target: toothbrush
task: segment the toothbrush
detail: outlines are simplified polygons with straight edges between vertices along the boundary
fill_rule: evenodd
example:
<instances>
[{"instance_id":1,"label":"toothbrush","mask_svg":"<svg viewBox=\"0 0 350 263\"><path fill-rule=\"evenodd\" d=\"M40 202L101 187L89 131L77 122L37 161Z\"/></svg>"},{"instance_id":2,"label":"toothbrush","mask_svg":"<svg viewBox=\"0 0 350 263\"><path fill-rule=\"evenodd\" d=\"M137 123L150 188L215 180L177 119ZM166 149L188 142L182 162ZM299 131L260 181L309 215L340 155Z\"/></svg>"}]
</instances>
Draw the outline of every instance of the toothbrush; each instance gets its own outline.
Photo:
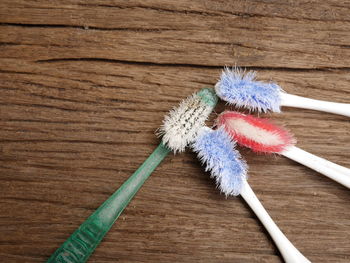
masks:
<instances>
[{"instance_id":1,"label":"toothbrush","mask_svg":"<svg viewBox=\"0 0 350 263\"><path fill-rule=\"evenodd\" d=\"M310 261L291 243L274 222L262 205L247 182L247 165L241 158L239 153L235 149L235 144L222 127L215 131L207 127L203 127L200 131L192 147L197 154L202 163L206 165L206 171L211 171L211 177L215 178L218 187L226 196L231 195L241 195L246 202L255 213L271 236L282 255L286 263L310 263Z\"/></svg>"},{"instance_id":2,"label":"toothbrush","mask_svg":"<svg viewBox=\"0 0 350 263\"><path fill-rule=\"evenodd\" d=\"M350 118L350 104L317 100L289 94L283 91L280 86L274 83L266 83L255 80L256 74L254 71L245 72L239 68L230 69L225 68L221 75L220 80L216 83L215 88L217 95L222 99L239 107L243 107L261 112L266 112L269 110L275 112L280 112L280 107L284 106L302 108L327 112L346 116Z\"/></svg>"},{"instance_id":3,"label":"toothbrush","mask_svg":"<svg viewBox=\"0 0 350 263\"><path fill-rule=\"evenodd\" d=\"M254 151L260 153L277 153L282 155L308 167L330 178L348 188L350 188L350 169L341 166L307 152L295 146L296 141L290 133L284 129L273 124L266 119L254 117L250 115L245 115L237 112L227 111L219 115L215 123L220 127L224 127L227 133L241 145L250 148Z\"/></svg>"},{"instance_id":4,"label":"toothbrush","mask_svg":"<svg viewBox=\"0 0 350 263\"><path fill-rule=\"evenodd\" d=\"M196 136L198 131L203 125L215 106L218 99L213 89L205 88L182 101L179 107L175 108L166 116L160 131L163 136L162 142L147 159L126 182L95 211L50 257L46 262L66 262L75 263L86 262L89 257L102 240L124 209L146 180L171 150L175 152L181 152L185 150L186 145L192 142Z\"/></svg>"}]
</instances>

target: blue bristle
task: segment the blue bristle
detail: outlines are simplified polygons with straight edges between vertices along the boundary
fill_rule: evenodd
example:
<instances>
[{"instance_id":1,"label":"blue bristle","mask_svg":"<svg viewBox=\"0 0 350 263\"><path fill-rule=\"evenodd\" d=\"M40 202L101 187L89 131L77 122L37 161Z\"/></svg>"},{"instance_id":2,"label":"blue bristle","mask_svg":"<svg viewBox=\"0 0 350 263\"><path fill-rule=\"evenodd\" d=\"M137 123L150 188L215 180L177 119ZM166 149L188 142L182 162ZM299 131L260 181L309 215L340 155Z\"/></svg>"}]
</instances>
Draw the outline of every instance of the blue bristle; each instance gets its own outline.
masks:
<instances>
[{"instance_id":1,"label":"blue bristle","mask_svg":"<svg viewBox=\"0 0 350 263\"><path fill-rule=\"evenodd\" d=\"M197 153L199 159L206 164L206 171L211 171L211 176L215 178L218 188L226 195L239 195L243 182L246 178L247 166L244 160L242 160L240 154L235 148L235 143L230 138L223 128L217 130L213 130L206 127L201 129L198 136L192 146L193 150Z\"/></svg>"},{"instance_id":2,"label":"blue bristle","mask_svg":"<svg viewBox=\"0 0 350 263\"><path fill-rule=\"evenodd\" d=\"M255 72L251 71L246 73L242 70L238 68L233 68L231 71L229 68L225 68L221 75L220 79L215 86L216 93L221 99L226 101L239 107L243 107L262 112L266 112L269 110L276 112L280 112L280 105L281 101L280 97L281 87L274 83L266 83L255 80Z\"/></svg>"}]
</instances>

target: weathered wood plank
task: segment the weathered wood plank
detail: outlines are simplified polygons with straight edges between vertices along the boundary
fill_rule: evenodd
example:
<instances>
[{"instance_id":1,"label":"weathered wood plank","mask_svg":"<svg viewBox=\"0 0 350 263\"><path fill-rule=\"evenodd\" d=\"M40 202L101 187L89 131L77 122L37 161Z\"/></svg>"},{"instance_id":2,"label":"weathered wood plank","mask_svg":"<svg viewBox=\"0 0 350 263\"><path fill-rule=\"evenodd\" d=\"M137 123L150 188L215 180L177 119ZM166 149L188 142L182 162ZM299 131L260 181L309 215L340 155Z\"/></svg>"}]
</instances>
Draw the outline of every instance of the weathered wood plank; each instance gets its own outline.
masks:
<instances>
[{"instance_id":1,"label":"weathered wood plank","mask_svg":"<svg viewBox=\"0 0 350 263\"><path fill-rule=\"evenodd\" d=\"M202 87L214 85L223 66L237 64L259 70L260 79L277 81L287 92L319 99L350 103L349 73L350 49L349 1L211 1L10 1L0 2L0 261L5 262L43 262L68 237L70 233L116 189L120 186L151 152L160 140L153 133L161 123L165 113L182 99ZM277 250L262 226L240 197L227 199L218 193L213 182L200 166L193 153L188 152L177 156L170 155L151 177L134 199L92 257L90 262L282 262ZM350 225L349 194L345 188L322 176L283 157L256 155L245 149L240 149L250 166L250 182L263 204L288 238L313 262L350 262L349 229ZM330 114L284 107L284 114L266 114L287 127L296 135L301 148L340 164L349 167L350 122L347 118ZM215 112L220 113L226 106L221 102Z\"/></svg>"},{"instance_id":2,"label":"weathered wood plank","mask_svg":"<svg viewBox=\"0 0 350 263\"><path fill-rule=\"evenodd\" d=\"M158 63L163 64L192 64L206 66L218 66L236 63L247 66L287 68L347 68L350 52L348 40L350 32L349 5L334 7L327 3L313 11L305 11L298 15L283 17L284 12L296 14L309 5L298 5L291 10L284 5L278 4L273 5L269 4L259 5L238 2L232 5L220 2L205 5L198 9L199 3L195 6L189 5L189 12L185 11L184 3L175 9L152 6L137 3L126 3L105 4L97 3L87 4L66 2L66 5L52 6L46 2L29 7L13 3L4 3L0 16L4 18L1 28L1 41L7 57L19 57L28 59L45 60L91 58ZM306 19L308 12L315 15L312 19ZM209 8L207 12L202 11L203 7ZM270 15L280 11L281 15Z\"/></svg>"}]
</instances>

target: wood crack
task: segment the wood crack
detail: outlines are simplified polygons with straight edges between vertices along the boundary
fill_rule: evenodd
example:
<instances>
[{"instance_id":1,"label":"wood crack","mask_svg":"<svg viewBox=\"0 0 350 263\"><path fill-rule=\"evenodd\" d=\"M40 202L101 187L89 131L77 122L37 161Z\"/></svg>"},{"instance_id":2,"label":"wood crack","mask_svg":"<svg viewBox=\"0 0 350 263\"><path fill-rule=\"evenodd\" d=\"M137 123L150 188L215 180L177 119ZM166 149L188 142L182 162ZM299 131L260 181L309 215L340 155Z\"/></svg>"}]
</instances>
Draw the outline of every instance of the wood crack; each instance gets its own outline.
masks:
<instances>
[{"instance_id":1,"label":"wood crack","mask_svg":"<svg viewBox=\"0 0 350 263\"><path fill-rule=\"evenodd\" d=\"M176 67L189 67L211 69L220 69L224 67L224 65L209 65L185 63L161 63L153 62L137 61L121 60L117 59L95 58L54 58L56 59L51 59L37 60L34 62L39 63L51 63L70 62L74 62L78 61L83 62L94 62L113 63L133 65L153 66ZM284 67L258 66L246 66L242 65L240 66L247 69L258 70L269 70L292 71L301 72L324 71L328 71L337 70L350 71L350 67L326 67L300 68Z\"/></svg>"},{"instance_id":2,"label":"wood crack","mask_svg":"<svg viewBox=\"0 0 350 263\"><path fill-rule=\"evenodd\" d=\"M81 26L77 25L57 24L38 24L16 23L0 23L0 26L12 26L16 27L35 28L62 28L60 29L68 28L86 30L91 30L112 31L123 31L142 32L146 32L144 33L151 32L173 31L176 31L176 29L166 28L143 28L133 27L135 28L129 27L122 27L118 28L114 27L108 28L110 27L101 27L82 25ZM16 44L17 43L11 42L2 42L5 44L12 45Z\"/></svg>"},{"instance_id":3,"label":"wood crack","mask_svg":"<svg viewBox=\"0 0 350 263\"><path fill-rule=\"evenodd\" d=\"M160 12L172 13L177 14L192 14L206 16L220 16L220 14L211 12L188 10L182 9L184 10L175 9L171 9L156 7L142 5L128 6L120 6L101 4L78 4L82 6L95 7L105 7L109 8L128 9L133 9L137 8L144 9L152 10Z\"/></svg>"},{"instance_id":4,"label":"wood crack","mask_svg":"<svg viewBox=\"0 0 350 263\"><path fill-rule=\"evenodd\" d=\"M16 140L6 139L1 139L0 143L21 143L25 142L30 143L67 143L82 144L86 144L107 145L140 145L149 146L150 144L151 143L134 142L136 141L130 142L126 142L106 141L102 141L84 140L80 140L68 139L64 140L54 139L20 139Z\"/></svg>"}]
</instances>

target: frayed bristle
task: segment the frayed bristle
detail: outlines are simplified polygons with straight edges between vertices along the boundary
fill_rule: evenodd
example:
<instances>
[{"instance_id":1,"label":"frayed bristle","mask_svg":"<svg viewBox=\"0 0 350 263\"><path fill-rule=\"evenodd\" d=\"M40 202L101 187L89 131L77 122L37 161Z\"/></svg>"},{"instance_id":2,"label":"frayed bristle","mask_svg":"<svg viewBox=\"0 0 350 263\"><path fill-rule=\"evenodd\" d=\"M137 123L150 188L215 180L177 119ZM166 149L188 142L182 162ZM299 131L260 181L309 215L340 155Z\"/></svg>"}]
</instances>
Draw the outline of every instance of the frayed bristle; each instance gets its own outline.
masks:
<instances>
[{"instance_id":1,"label":"frayed bristle","mask_svg":"<svg viewBox=\"0 0 350 263\"><path fill-rule=\"evenodd\" d=\"M269 110L276 112L280 112L280 102L281 104L280 93L282 90L276 83L266 83L255 80L256 72L252 71L245 72L245 71L237 67L231 69L225 68L222 73L220 79L215 86L215 90L217 94L221 99L239 107L243 107L252 110L256 110L260 112L266 112Z\"/></svg>"},{"instance_id":2,"label":"frayed bristle","mask_svg":"<svg viewBox=\"0 0 350 263\"><path fill-rule=\"evenodd\" d=\"M214 107L216 103L217 99L213 92L207 91L209 89L202 89L201 91L190 96L181 102L179 106L171 110L168 115L165 116L163 123L159 130L158 135L163 136L162 142L175 152L183 152L188 145L193 142L200 128L204 126L206 121Z\"/></svg>"},{"instance_id":3,"label":"frayed bristle","mask_svg":"<svg viewBox=\"0 0 350 263\"><path fill-rule=\"evenodd\" d=\"M250 115L246 115L236 112L226 111L219 115L215 123L220 127L223 127L229 135L241 145L250 148L255 152L264 153L280 153L290 146L294 145L296 142L292 135L285 129L277 126L265 119L254 117Z\"/></svg>"},{"instance_id":4,"label":"frayed bristle","mask_svg":"<svg viewBox=\"0 0 350 263\"><path fill-rule=\"evenodd\" d=\"M236 195L240 194L243 182L246 178L247 170L247 166L244 160L242 160L238 151L234 149L236 144L234 143L224 129L213 130L207 127L203 127L200 131L195 141L192 146L193 149L197 154L202 163L206 165L206 171L210 171L213 178L215 178L217 186L226 196L231 195Z\"/></svg>"}]
</instances>

